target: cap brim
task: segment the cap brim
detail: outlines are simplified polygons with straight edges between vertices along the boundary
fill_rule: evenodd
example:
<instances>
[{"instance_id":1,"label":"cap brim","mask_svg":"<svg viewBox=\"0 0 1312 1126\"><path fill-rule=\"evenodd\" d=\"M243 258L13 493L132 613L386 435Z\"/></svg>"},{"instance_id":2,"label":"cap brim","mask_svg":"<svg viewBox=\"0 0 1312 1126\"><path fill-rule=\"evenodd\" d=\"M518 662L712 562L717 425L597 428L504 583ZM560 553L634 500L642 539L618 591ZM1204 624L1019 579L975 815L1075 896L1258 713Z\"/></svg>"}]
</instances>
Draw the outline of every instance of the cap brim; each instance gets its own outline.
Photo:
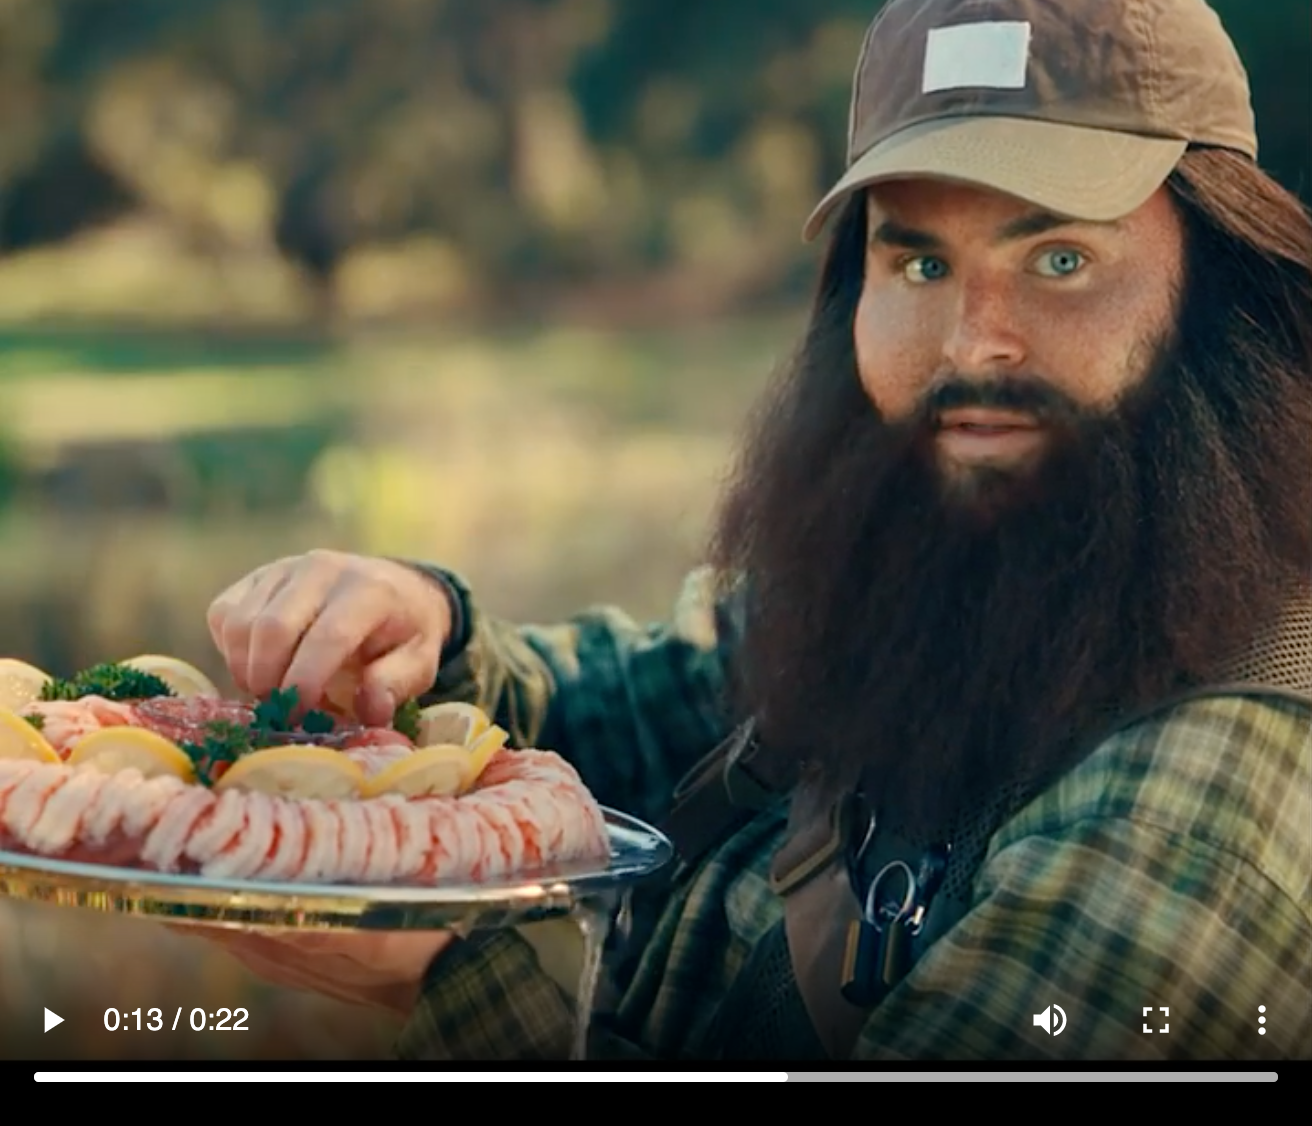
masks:
<instances>
[{"instance_id":1,"label":"cap brim","mask_svg":"<svg viewBox=\"0 0 1312 1126\"><path fill-rule=\"evenodd\" d=\"M1019 118L964 117L923 123L903 130L863 154L819 204L804 226L803 239L812 240L838 205L854 191L885 181L913 178L943 179L999 191L1068 218L1093 222L1113 222L1138 209L1161 187L1187 150L1186 141L1139 136Z\"/></svg>"}]
</instances>

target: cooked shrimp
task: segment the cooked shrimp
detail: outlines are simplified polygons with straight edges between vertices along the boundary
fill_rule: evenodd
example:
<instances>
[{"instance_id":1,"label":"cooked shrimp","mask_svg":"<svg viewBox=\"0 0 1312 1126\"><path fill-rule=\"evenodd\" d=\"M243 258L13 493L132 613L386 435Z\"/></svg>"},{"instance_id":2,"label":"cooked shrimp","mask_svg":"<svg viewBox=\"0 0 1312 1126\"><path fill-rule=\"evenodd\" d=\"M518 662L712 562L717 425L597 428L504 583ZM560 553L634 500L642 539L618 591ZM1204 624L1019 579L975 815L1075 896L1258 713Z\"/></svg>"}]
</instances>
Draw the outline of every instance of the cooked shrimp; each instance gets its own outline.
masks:
<instances>
[{"instance_id":1,"label":"cooked shrimp","mask_svg":"<svg viewBox=\"0 0 1312 1126\"><path fill-rule=\"evenodd\" d=\"M147 778L134 768L103 775L90 768L21 760L0 760L0 841L15 848L46 855L113 856L115 863L163 871L196 870L211 878L330 883L464 883L496 880L546 864L608 855L609 844L602 812L571 768L553 753L501 752L490 764L477 789L460 797L407 799L397 794L360 801L296 800L237 790L217 794L169 775Z\"/></svg>"},{"instance_id":2,"label":"cooked shrimp","mask_svg":"<svg viewBox=\"0 0 1312 1126\"><path fill-rule=\"evenodd\" d=\"M19 710L22 716L39 716L42 722L41 731L45 738L61 757L67 758L74 745L84 736L109 726L140 725L140 720L130 705L92 695L69 701L33 701Z\"/></svg>"}]
</instances>

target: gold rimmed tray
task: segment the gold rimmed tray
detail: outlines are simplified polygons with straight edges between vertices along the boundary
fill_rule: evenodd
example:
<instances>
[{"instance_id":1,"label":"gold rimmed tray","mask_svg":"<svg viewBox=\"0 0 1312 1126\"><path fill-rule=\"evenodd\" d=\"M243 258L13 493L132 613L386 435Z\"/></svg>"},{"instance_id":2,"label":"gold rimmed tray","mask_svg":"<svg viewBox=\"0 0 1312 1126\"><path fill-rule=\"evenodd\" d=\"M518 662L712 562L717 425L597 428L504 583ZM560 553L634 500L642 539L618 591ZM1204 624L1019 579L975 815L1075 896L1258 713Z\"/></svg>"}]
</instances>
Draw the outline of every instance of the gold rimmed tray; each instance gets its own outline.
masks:
<instances>
[{"instance_id":1,"label":"gold rimmed tray","mask_svg":"<svg viewBox=\"0 0 1312 1126\"><path fill-rule=\"evenodd\" d=\"M198 876L158 873L139 869L59 861L34 855L0 851L0 896L16 900L83 908L105 913L151 918L159 922L281 931L328 930L402 931L407 930L502 927L570 914L584 904L617 896L631 885L656 873L674 858L671 842L658 830L629 815L603 809L612 851L609 862L562 865L500 881L472 885L414 886L360 886L212 880Z\"/></svg>"}]
</instances>

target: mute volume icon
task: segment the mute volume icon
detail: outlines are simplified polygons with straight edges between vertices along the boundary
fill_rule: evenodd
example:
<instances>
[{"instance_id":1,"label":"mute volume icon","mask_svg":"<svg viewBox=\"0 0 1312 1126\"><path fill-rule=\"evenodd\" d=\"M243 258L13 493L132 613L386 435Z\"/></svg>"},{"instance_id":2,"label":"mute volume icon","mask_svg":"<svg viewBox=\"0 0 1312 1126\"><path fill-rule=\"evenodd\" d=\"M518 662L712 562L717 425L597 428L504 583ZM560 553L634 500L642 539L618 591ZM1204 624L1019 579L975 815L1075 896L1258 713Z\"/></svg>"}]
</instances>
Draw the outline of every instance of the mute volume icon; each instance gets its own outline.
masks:
<instances>
[{"instance_id":1,"label":"mute volume icon","mask_svg":"<svg viewBox=\"0 0 1312 1126\"><path fill-rule=\"evenodd\" d=\"M1059 1005L1051 1005L1040 1013L1033 1015L1033 1026L1041 1027L1052 1036L1060 1035L1066 1026L1067 1020L1066 1015ZM1059 1021L1054 1028L1053 1015L1054 1011Z\"/></svg>"}]
</instances>

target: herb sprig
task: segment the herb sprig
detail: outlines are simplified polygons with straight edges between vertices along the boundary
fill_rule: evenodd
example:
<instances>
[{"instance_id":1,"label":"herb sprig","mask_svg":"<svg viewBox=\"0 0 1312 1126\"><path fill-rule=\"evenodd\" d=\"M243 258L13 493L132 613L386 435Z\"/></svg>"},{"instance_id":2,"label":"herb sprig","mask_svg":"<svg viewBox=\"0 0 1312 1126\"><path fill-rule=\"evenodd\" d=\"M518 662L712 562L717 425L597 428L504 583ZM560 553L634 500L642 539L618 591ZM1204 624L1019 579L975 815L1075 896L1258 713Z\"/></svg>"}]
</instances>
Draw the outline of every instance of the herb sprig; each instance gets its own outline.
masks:
<instances>
[{"instance_id":1,"label":"herb sprig","mask_svg":"<svg viewBox=\"0 0 1312 1126\"><path fill-rule=\"evenodd\" d=\"M393 728L413 741L419 739L419 714L421 709L417 699L412 699L402 704L396 711L393 718Z\"/></svg>"},{"instance_id":2,"label":"herb sprig","mask_svg":"<svg viewBox=\"0 0 1312 1126\"><path fill-rule=\"evenodd\" d=\"M157 676L115 663L103 663L85 670L68 679L54 679L43 686L39 698L43 701L71 701L94 695L118 702L176 695L168 685Z\"/></svg>"},{"instance_id":3,"label":"herb sprig","mask_svg":"<svg viewBox=\"0 0 1312 1126\"><path fill-rule=\"evenodd\" d=\"M335 722L326 712L315 710L307 711L298 725L292 721L299 703L299 694L296 686L285 689L274 689L269 696L256 705L252 729L257 732L268 733L288 733L299 729L309 734L327 734L334 730Z\"/></svg>"},{"instance_id":4,"label":"herb sprig","mask_svg":"<svg viewBox=\"0 0 1312 1126\"><path fill-rule=\"evenodd\" d=\"M199 780L205 785L213 786L234 763L244 756L271 742L276 742L276 736L300 730L308 734L327 734L335 729L333 718L320 710L308 711L298 725L293 720L300 696L295 686L284 690L276 689L256 704L252 721L246 726L230 721L215 721L204 726L205 738L199 743L183 743L182 748L192 760Z\"/></svg>"},{"instance_id":5,"label":"herb sprig","mask_svg":"<svg viewBox=\"0 0 1312 1126\"><path fill-rule=\"evenodd\" d=\"M213 786L237 760L254 749L252 738L252 729L233 722L220 720L209 723L204 726L205 737L201 743L183 742L180 746L192 761L198 777L204 785Z\"/></svg>"},{"instance_id":6,"label":"herb sprig","mask_svg":"<svg viewBox=\"0 0 1312 1126\"><path fill-rule=\"evenodd\" d=\"M255 708L252 728L269 732L288 732L293 730L291 718L298 703L298 690L293 686L287 689L274 689L267 698L260 701Z\"/></svg>"}]
</instances>

